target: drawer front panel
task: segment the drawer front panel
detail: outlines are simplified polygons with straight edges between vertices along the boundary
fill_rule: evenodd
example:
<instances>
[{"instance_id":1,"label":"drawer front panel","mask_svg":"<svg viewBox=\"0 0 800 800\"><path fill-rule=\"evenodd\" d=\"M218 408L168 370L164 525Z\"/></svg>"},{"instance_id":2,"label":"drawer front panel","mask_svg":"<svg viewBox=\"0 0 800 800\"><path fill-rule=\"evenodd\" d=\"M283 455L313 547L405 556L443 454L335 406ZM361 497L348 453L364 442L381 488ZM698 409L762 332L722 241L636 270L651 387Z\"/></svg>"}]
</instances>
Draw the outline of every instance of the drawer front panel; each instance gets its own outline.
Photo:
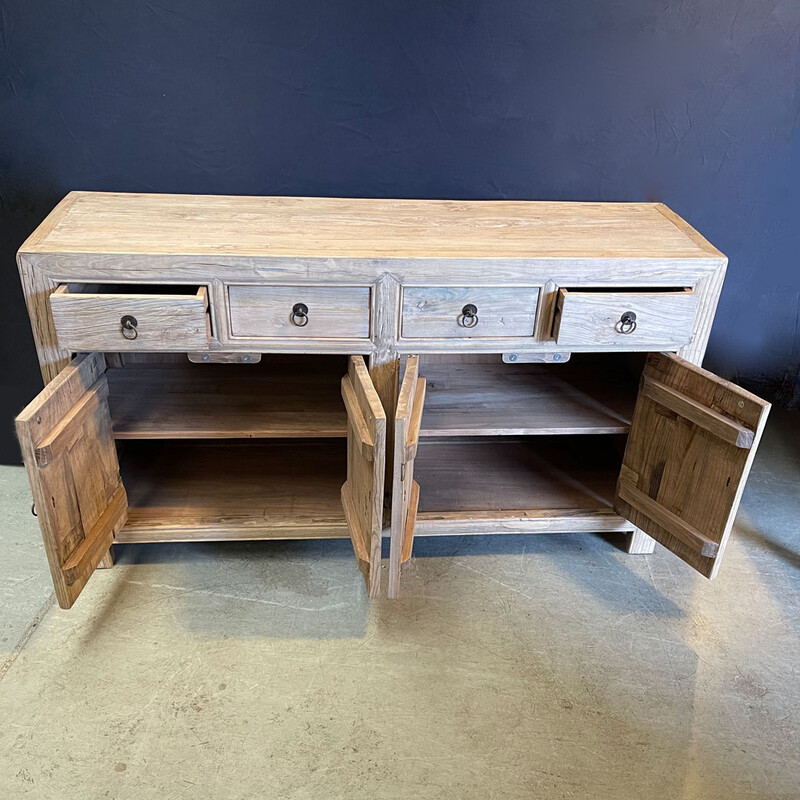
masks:
<instances>
[{"instance_id":1,"label":"drawer front panel","mask_svg":"<svg viewBox=\"0 0 800 800\"><path fill-rule=\"evenodd\" d=\"M62 285L49 297L59 346L74 351L108 351L115 352L204 350L208 345L210 335L206 287L202 287L193 294L194 287L186 287L187 294L136 294L136 287L127 286L117 292L113 286L102 292L84 291L77 285Z\"/></svg>"},{"instance_id":2,"label":"drawer front panel","mask_svg":"<svg viewBox=\"0 0 800 800\"><path fill-rule=\"evenodd\" d=\"M585 292L562 289L559 293L554 331L554 337L558 345L567 347L596 345L605 349L631 350L648 348L659 349L677 349L691 342L694 321L697 308L697 296L693 291L641 292Z\"/></svg>"},{"instance_id":3,"label":"drawer front panel","mask_svg":"<svg viewBox=\"0 0 800 800\"><path fill-rule=\"evenodd\" d=\"M370 337L370 310L371 288L366 286L310 286L228 285L228 296L231 336L243 338L265 338L303 337L319 339L365 339Z\"/></svg>"},{"instance_id":4,"label":"drawer front panel","mask_svg":"<svg viewBox=\"0 0 800 800\"><path fill-rule=\"evenodd\" d=\"M403 291L402 318L402 336L406 338L465 338L524 337L533 335L539 292L537 287L405 287Z\"/></svg>"}]
</instances>

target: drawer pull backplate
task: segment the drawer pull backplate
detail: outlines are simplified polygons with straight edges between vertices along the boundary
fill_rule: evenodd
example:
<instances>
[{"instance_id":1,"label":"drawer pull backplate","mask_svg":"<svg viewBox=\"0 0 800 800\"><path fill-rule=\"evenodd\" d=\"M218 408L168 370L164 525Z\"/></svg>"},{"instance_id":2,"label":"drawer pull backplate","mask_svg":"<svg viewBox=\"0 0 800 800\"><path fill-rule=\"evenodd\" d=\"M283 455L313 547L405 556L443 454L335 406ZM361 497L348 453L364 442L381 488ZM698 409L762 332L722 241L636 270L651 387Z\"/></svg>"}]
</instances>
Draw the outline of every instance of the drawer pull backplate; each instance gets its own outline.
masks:
<instances>
[{"instance_id":1,"label":"drawer pull backplate","mask_svg":"<svg viewBox=\"0 0 800 800\"><path fill-rule=\"evenodd\" d=\"M462 309L461 314L458 318L458 324L465 328L473 328L478 324L479 320L477 313L477 307L473 304L466 304Z\"/></svg>"},{"instance_id":2,"label":"drawer pull backplate","mask_svg":"<svg viewBox=\"0 0 800 800\"><path fill-rule=\"evenodd\" d=\"M302 303L297 303L293 306L290 320L292 324L298 327L305 327L308 323L308 308L306 304Z\"/></svg>"},{"instance_id":3,"label":"drawer pull backplate","mask_svg":"<svg viewBox=\"0 0 800 800\"><path fill-rule=\"evenodd\" d=\"M623 334L630 334L636 329L637 325L635 312L631 311L626 311L621 316L620 320L615 325L616 332Z\"/></svg>"},{"instance_id":4,"label":"drawer pull backplate","mask_svg":"<svg viewBox=\"0 0 800 800\"><path fill-rule=\"evenodd\" d=\"M129 340L135 340L138 336L138 320L134 317L130 315L124 315L120 321L120 330L123 337Z\"/></svg>"}]
</instances>

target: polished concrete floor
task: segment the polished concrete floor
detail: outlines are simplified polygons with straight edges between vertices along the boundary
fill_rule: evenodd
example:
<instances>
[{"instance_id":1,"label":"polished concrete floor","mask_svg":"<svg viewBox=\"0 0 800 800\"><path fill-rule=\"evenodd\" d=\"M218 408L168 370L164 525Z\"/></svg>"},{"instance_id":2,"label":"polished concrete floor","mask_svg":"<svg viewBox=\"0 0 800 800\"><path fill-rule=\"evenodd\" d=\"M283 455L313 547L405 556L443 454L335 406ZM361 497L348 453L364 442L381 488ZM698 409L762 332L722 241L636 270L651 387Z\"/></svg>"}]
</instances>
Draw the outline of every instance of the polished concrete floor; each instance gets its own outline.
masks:
<instances>
[{"instance_id":1,"label":"polished concrete floor","mask_svg":"<svg viewBox=\"0 0 800 800\"><path fill-rule=\"evenodd\" d=\"M52 606L45 561L21 468L0 471L0 657L0 798L405 798L671 798L800 798L800 414L773 414L719 579L708 583L659 546L653 556L627 556L614 540L591 535L483 538L421 541L401 601L367 601L347 542L119 547L117 567L97 573L69 613Z\"/></svg>"}]
</instances>

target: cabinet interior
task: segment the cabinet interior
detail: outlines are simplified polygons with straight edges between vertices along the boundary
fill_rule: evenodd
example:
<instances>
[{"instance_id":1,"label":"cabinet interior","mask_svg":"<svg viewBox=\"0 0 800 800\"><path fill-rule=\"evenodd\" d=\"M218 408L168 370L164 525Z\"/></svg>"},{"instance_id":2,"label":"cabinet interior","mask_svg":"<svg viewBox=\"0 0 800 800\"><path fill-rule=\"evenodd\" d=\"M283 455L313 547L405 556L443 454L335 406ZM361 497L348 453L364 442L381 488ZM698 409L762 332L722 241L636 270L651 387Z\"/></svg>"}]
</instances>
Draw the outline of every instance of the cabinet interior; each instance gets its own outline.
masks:
<instances>
[{"instance_id":1,"label":"cabinet interior","mask_svg":"<svg viewBox=\"0 0 800 800\"><path fill-rule=\"evenodd\" d=\"M250 364L194 364L182 355L159 357L121 356L121 366L107 371L110 393L109 399L115 439L154 439L347 437L347 419L340 392L340 382L347 369L346 356L305 356L263 355L261 362Z\"/></svg>"},{"instance_id":2,"label":"cabinet interior","mask_svg":"<svg viewBox=\"0 0 800 800\"><path fill-rule=\"evenodd\" d=\"M627 354L581 354L564 364L505 364L496 357L477 356L465 357L443 356L420 358L420 374L428 381L413 477L420 486L416 526L416 535L442 535L469 532L469 523L491 522L498 532L540 532L626 529L626 523L613 513L614 494L637 393L644 356Z\"/></svg>"},{"instance_id":3,"label":"cabinet interior","mask_svg":"<svg viewBox=\"0 0 800 800\"><path fill-rule=\"evenodd\" d=\"M575 517L607 513L611 509L624 446L624 436L598 436L579 439L557 436L455 437L421 441L416 457L414 475L421 488L417 518L420 535L426 533L425 524L447 519L464 520L540 517L545 513L557 517L564 511ZM459 533L456 528L442 532Z\"/></svg>"},{"instance_id":4,"label":"cabinet interior","mask_svg":"<svg viewBox=\"0 0 800 800\"><path fill-rule=\"evenodd\" d=\"M420 374L428 381L420 437L447 436L599 434L625 433L629 430L637 389L637 369L641 371L641 360L612 354L602 356L582 354L563 364L506 364L496 355L491 361L440 359L431 362L421 359Z\"/></svg>"},{"instance_id":5,"label":"cabinet interior","mask_svg":"<svg viewBox=\"0 0 800 800\"><path fill-rule=\"evenodd\" d=\"M118 542L248 539L286 539L348 537L348 531L340 497L341 488L346 476L346 445L344 439L228 440L184 440L175 441L125 441L121 449L120 460L122 479L127 491L129 507L127 524L116 538Z\"/></svg>"},{"instance_id":6,"label":"cabinet interior","mask_svg":"<svg viewBox=\"0 0 800 800\"><path fill-rule=\"evenodd\" d=\"M109 403L129 505L128 523L116 539L123 542L240 539L343 537L349 535L339 493L346 476L347 417L339 390L347 367L347 356L267 355L254 364L196 364L183 354L125 355L109 357ZM419 370L429 382L414 477L420 485L419 533L425 535L426 523L441 519L558 514L590 516L609 513L635 398L640 358L594 354L563 364L505 364L499 356L426 356Z\"/></svg>"},{"instance_id":7,"label":"cabinet interior","mask_svg":"<svg viewBox=\"0 0 800 800\"><path fill-rule=\"evenodd\" d=\"M347 356L264 355L260 362L247 364L217 364L191 363L184 354L119 354L108 359L109 402L114 436L118 441L121 471L129 502L128 521L116 540L122 542L245 539L279 539L348 537L348 531L339 493L346 476L347 417L340 394L340 382L347 369Z\"/></svg>"}]
</instances>

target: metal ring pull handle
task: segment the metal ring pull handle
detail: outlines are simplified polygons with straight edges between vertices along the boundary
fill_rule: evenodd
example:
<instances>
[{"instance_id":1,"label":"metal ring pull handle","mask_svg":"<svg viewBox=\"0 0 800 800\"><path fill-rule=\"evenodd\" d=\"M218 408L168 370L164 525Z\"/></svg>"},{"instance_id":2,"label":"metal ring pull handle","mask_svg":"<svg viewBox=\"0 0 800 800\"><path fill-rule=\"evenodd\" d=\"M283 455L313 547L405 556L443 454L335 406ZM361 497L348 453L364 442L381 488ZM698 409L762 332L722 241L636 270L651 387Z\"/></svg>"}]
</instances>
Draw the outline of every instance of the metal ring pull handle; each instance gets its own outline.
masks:
<instances>
[{"instance_id":1,"label":"metal ring pull handle","mask_svg":"<svg viewBox=\"0 0 800 800\"><path fill-rule=\"evenodd\" d=\"M290 321L294 326L303 327L307 325L309 320L308 317L308 307L303 303L297 303L293 306Z\"/></svg>"},{"instance_id":2,"label":"metal ring pull handle","mask_svg":"<svg viewBox=\"0 0 800 800\"><path fill-rule=\"evenodd\" d=\"M120 321L120 330L123 337L129 340L135 340L138 336L138 322L136 318L130 315L124 315Z\"/></svg>"},{"instance_id":3,"label":"metal ring pull handle","mask_svg":"<svg viewBox=\"0 0 800 800\"><path fill-rule=\"evenodd\" d=\"M630 334L636 329L637 325L635 312L631 311L626 311L621 316L620 320L615 325L615 329L618 333L625 334Z\"/></svg>"},{"instance_id":4,"label":"metal ring pull handle","mask_svg":"<svg viewBox=\"0 0 800 800\"><path fill-rule=\"evenodd\" d=\"M463 308L457 320L459 325L465 328L473 328L478 324L479 320L477 313L477 307L473 304L466 304Z\"/></svg>"}]
</instances>

